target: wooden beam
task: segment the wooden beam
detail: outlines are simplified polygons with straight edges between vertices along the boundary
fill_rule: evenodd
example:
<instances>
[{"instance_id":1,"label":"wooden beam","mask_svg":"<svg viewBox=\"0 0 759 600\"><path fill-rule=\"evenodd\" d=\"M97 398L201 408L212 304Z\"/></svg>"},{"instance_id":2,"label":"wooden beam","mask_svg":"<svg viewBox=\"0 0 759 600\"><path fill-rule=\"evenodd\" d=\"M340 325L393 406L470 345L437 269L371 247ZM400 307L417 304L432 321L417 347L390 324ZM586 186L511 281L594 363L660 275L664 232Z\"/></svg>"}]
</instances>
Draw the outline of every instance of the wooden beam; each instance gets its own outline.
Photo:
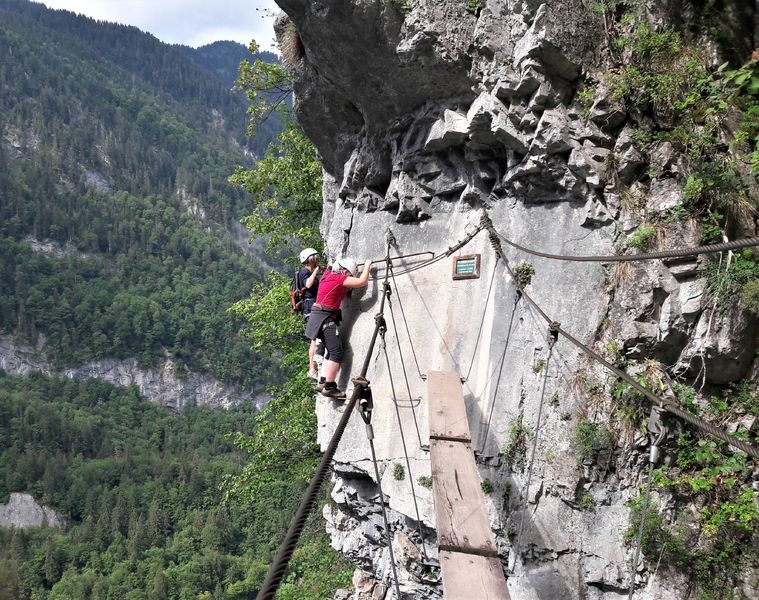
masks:
<instances>
[{"instance_id":1,"label":"wooden beam","mask_svg":"<svg viewBox=\"0 0 759 600\"><path fill-rule=\"evenodd\" d=\"M487 513L479 475L471 445L471 440L461 381L455 373L430 371L427 378L430 434L430 455L433 485L433 496L444 596L445 600L509 600L509 594Z\"/></svg>"},{"instance_id":2,"label":"wooden beam","mask_svg":"<svg viewBox=\"0 0 759 600\"><path fill-rule=\"evenodd\" d=\"M445 600L509 600L509 594L500 559L440 550L439 559L442 571L443 591Z\"/></svg>"},{"instance_id":3,"label":"wooden beam","mask_svg":"<svg viewBox=\"0 0 759 600\"><path fill-rule=\"evenodd\" d=\"M448 372L430 371L427 376L429 412L429 422L430 438L445 439L456 439L468 442L472 441L463 397L463 387L457 374Z\"/></svg>"},{"instance_id":4,"label":"wooden beam","mask_svg":"<svg viewBox=\"0 0 759 600\"><path fill-rule=\"evenodd\" d=\"M464 552L482 556L497 557L497 551L485 508L480 478L475 464L471 446L463 442L430 439L430 447L433 487L433 496L439 549Z\"/></svg>"}]
</instances>

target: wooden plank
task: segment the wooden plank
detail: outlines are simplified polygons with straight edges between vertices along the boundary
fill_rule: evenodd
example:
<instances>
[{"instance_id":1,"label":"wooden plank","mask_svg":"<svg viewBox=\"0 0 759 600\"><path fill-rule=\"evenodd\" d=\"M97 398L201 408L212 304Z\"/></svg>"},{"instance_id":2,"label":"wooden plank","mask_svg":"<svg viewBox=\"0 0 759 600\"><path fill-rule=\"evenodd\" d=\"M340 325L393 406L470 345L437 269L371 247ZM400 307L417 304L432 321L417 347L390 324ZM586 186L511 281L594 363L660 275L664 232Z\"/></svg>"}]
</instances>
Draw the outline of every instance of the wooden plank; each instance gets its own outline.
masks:
<instances>
[{"instance_id":1,"label":"wooden plank","mask_svg":"<svg viewBox=\"0 0 759 600\"><path fill-rule=\"evenodd\" d=\"M463 388L458 375L450 372L430 371L427 375L428 398L429 408L429 424L430 438L455 439L466 441L472 441L463 396Z\"/></svg>"},{"instance_id":2,"label":"wooden plank","mask_svg":"<svg viewBox=\"0 0 759 600\"><path fill-rule=\"evenodd\" d=\"M509 594L500 559L447 551L439 551L439 559L442 575L444 600L510 600Z\"/></svg>"},{"instance_id":3,"label":"wooden plank","mask_svg":"<svg viewBox=\"0 0 759 600\"><path fill-rule=\"evenodd\" d=\"M483 556L497 557L496 547L485 509L480 479L470 444L456 441L430 439L430 449L433 485L433 496L439 549L466 552Z\"/></svg>"}]
</instances>

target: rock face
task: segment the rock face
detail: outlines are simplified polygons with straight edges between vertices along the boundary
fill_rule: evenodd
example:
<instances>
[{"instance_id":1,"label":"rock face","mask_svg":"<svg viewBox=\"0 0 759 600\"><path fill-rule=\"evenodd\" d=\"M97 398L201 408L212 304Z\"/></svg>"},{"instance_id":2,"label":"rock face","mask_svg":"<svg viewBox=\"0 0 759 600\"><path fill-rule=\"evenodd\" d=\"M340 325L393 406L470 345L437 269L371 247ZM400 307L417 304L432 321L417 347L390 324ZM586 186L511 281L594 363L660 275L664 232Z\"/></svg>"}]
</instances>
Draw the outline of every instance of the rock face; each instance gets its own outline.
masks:
<instances>
[{"instance_id":1,"label":"rock face","mask_svg":"<svg viewBox=\"0 0 759 600\"><path fill-rule=\"evenodd\" d=\"M572 428L597 416L593 390L603 390L610 379L562 339L549 357L548 328L540 314L522 299L483 231L464 246L449 252L488 216L500 233L527 247L565 255L615 254L615 244L640 225L622 202L623 193L648 195L661 212L680 206L679 157L663 146L650 153L661 176L638 182L649 160L636 148L625 109L601 83L587 105L578 95L584 76L597 70L604 22L581 1L483 0L473 15L462 0L276 0L287 15L278 25L279 36L299 36L304 52L293 68L296 116L322 156L325 171L322 230L330 257L383 258L392 231L391 255L428 253L395 262L386 314L388 330L371 359L369 373L375 405L372 419L379 476L375 474L363 421L352 417L335 454L333 502L323 512L333 544L363 570L354 598L394 597L389 553L380 506L380 486L385 498L401 591L408 598L442 598L439 572L424 566L437 555L431 492L418 478L430 476L425 373L431 370L453 371L466 379L464 389L472 438L482 476L492 491L486 496L491 522L513 597L522 600L552 598L617 599L627 594L631 552L622 539L629 517L628 501L639 493L646 439L622 443L615 455L601 444L579 459L570 441ZM510 265L529 260L536 269L528 289L545 313L577 338L608 356L615 351L630 358L654 356L676 373L715 385L735 381L749 374L758 322L742 311L720 312L706 302L702 260L654 261L611 268L594 263L547 261L504 246ZM367 289L353 292L340 333L350 341L339 384L347 386L364 361L383 289L381 264ZM320 443L326 448L343 408L324 398L317 403ZM673 577L660 572L645 592L640 585L635 598L681 598L682 591ZM701 232L686 221L672 226L667 247L698 245ZM478 255L480 278L452 279L454 257ZM525 431L536 432L539 411L543 411L532 465ZM646 583L651 575L642 566L636 582Z\"/></svg>"},{"instance_id":2,"label":"rock face","mask_svg":"<svg viewBox=\"0 0 759 600\"><path fill-rule=\"evenodd\" d=\"M0 504L0 527L9 528L20 528L41 527L63 529L65 520L53 509L39 504L31 495L23 493L11 493L7 504Z\"/></svg>"},{"instance_id":3,"label":"rock face","mask_svg":"<svg viewBox=\"0 0 759 600\"><path fill-rule=\"evenodd\" d=\"M10 373L24 375L34 372L80 380L94 378L121 386L137 386L141 395L151 401L180 412L184 407L198 405L227 408L243 401L253 401L260 409L268 399L263 395L253 397L250 392L227 386L209 377L193 373L183 379L177 375L175 364L167 359L158 369L140 369L135 359L119 360L111 359L96 361L79 367L56 370L42 358L41 348L33 348L8 337L0 337L0 368Z\"/></svg>"}]
</instances>

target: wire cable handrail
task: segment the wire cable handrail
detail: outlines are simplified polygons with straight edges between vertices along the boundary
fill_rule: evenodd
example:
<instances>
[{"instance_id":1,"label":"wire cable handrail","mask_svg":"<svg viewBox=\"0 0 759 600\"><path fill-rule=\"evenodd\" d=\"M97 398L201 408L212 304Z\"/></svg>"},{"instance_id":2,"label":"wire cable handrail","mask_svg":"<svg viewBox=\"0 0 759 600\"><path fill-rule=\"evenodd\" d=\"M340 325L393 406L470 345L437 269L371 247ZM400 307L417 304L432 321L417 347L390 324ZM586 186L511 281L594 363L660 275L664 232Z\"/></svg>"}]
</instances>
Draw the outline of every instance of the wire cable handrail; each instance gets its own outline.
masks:
<instances>
[{"instance_id":1,"label":"wire cable handrail","mask_svg":"<svg viewBox=\"0 0 759 600\"><path fill-rule=\"evenodd\" d=\"M583 352L607 368L646 398L663 409L687 422L701 430L721 440L755 458L759 459L759 448L747 442L740 440L719 428L682 409L669 400L659 397L639 383L632 377L609 362L563 329L558 322L553 321L545 312L530 296L519 283L515 274L505 256L498 240L500 236L491 223L486 226L490 234L491 242L495 251L504 261L505 266L523 296L542 318L560 334Z\"/></svg>"},{"instance_id":2,"label":"wire cable handrail","mask_svg":"<svg viewBox=\"0 0 759 600\"><path fill-rule=\"evenodd\" d=\"M751 237L722 243L686 248L678 248L654 252L629 255L614 255L580 256L552 254L539 251L525 247L507 238L500 233L494 230L500 240L517 249L535 256L557 260L579 262L625 262L671 258L678 258L710 253L714 253L750 247L759 246L759 237Z\"/></svg>"}]
</instances>

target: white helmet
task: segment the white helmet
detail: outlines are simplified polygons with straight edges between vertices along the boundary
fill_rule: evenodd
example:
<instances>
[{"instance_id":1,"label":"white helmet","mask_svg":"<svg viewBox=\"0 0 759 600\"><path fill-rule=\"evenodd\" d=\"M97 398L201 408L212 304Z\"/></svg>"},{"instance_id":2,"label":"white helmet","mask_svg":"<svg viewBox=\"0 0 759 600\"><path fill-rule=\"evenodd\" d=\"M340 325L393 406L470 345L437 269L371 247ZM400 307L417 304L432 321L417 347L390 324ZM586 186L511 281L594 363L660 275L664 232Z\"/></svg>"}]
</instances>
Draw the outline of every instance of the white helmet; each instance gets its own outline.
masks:
<instances>
[{"instance_id":1,"label":"white helmet","mask_svg":"<svg viewBox=\"0 0 759 600\"><path fill-rule=\"evenodd\" d=\"M311 248L306 248L300 252L299 258L301 263L306 263L311 256L318 253L317 249Z\"/></svg>"},{"instance_id":2,"label":"white helmet","mask_svg":"<svg viewBox=\"0 0 759 600\"><path fill-rule=\"evenodd\" d=\"M347 257L342 257L333 262L333 270L346 270L350 272L351 276L356 276L357 272L357 265L356 261L351 258Z\"/></svg>"}]
</instances>

